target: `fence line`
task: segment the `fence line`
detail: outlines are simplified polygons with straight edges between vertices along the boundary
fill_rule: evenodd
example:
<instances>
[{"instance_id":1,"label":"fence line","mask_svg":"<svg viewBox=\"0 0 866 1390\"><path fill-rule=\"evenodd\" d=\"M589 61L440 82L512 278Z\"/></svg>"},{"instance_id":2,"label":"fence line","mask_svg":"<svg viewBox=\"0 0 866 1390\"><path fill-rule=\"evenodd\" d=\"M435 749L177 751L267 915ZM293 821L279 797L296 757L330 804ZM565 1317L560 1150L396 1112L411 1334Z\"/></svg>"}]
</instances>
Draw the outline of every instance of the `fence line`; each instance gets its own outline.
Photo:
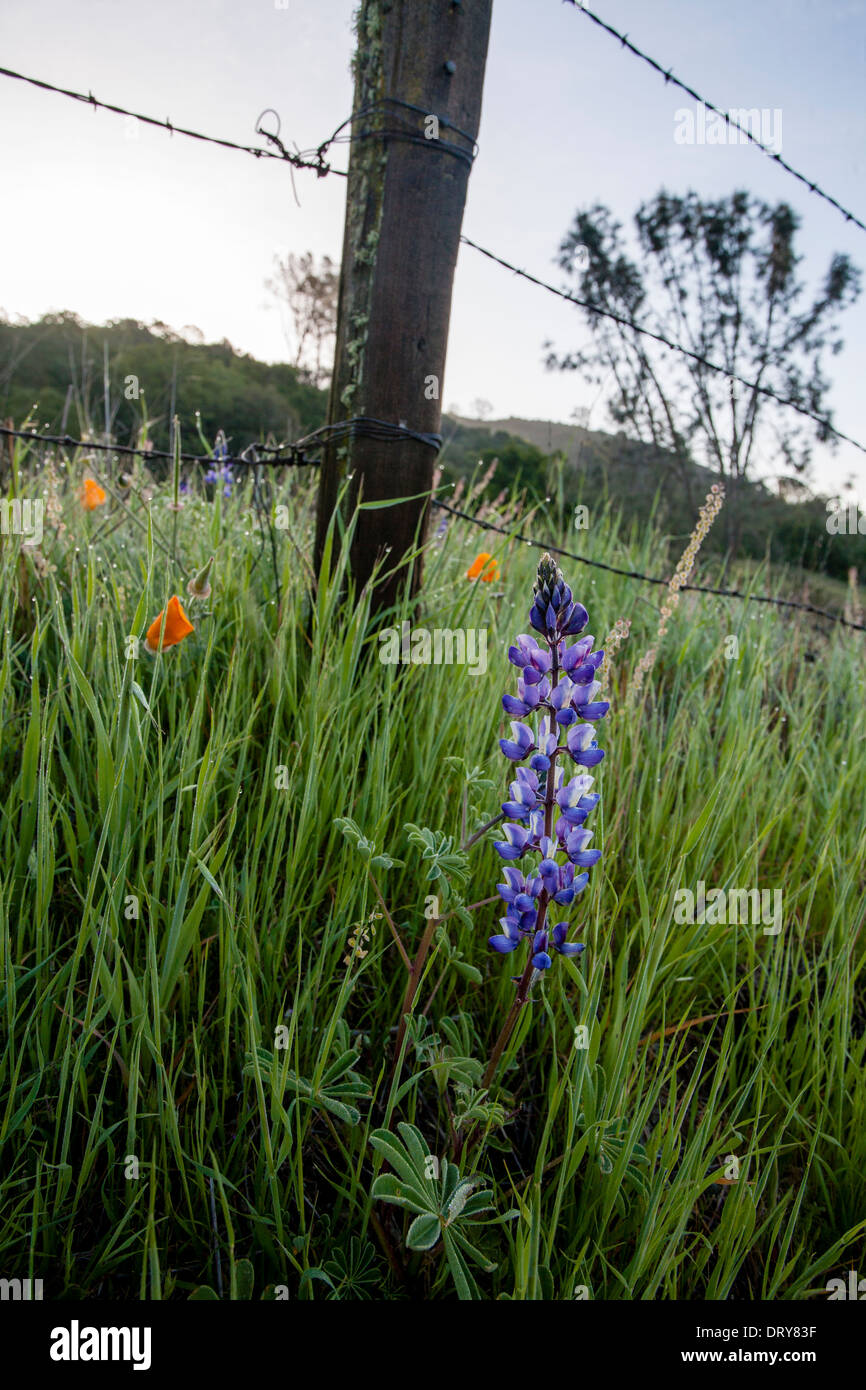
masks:
<instances>
[{"instance_id":1,"label":"fence line","mask_svg":"<svg viewBox=\"0 0 866 1390\"><path fill-rule=\"evenodd\" d=\"M287 151L277 135L260 129L257 122L257 131L279 147L276 152L264 148L245 145L227 139L210 136L191 129L176 125L167 119L163 120L110 103L103 102L95 98L92 93L83 93L58 86L41 79L34 78L4 67L0 67L0 75L24 82L42 90L59 94L91 106L94 110L100 109L135 119L142 123L167 130L171 134L177 134L202 142L247 153L259 159L266 158L290 163L294 168L314 169L320 177L330 173L346 176L344 172L325 163L318 153L312 159Z\"/></svg>"},{"instance_id":2,"label":"fence line","mask_svg":"<svg viewBox=\"0 0 866 1390\"><path fill-rule=\"evenodd\" d=\"M204 455L158 450L144 446L123 445L78 439L68 435L60 436L43 434L0 425L0 435L54 446L172 461L176 458L182 461L200 465L218 462L224 466L259 464L297 466L309 466L320 463L319 458L309 458L310 451L320 451L332 443L338 443L350 437L367 437L381 443L395 442L407 438L426 444L438 453L442 445L442 435L413 430L407 426L365 416L358 416L348 420L334 422L320 427L295 442L271 446L258 441L248 445L239 456L216 452ZM269 453L272 457L258 457Z\"/></svg>"},{"instance_id":3,"label":"fence line","mask_svg":"<svg viewBox=\"0 0 866 1390\"><path fill-rule=\"evenodd\" d=\"M23 81L41 89L61 94L94 107L129 116L149 124L202 141L245 152L258 158L265 157L289 163L292 168L314 169L320 177L330 172L345 176L345 171L335 169L325 162L324 155L331 144L339 140L344 127L362 116L382 107L388 101L418 113L421 108L397 98L388 98L353 113L314 151L292 153L285 148L278 132L261 129L261 120L270 110L262 111L256 123L256 131L277 147L277 152L212 137L96 99L91 93L78 93L0 66L0 74ZM821 430L865 453L866 446L833 426L828 420L795 401L781 396L770 388L750 381L665 336L562 290L521 269L463 234L460 240L495 263L554 295L651 339L668 349L677 352L705 368L795 411L819 426ZM576 0L568 0L617 38L624 38ZM471 163L477 153L474 144L471 153L446 144L448 150ZM394 138L414 138L403 132L387 130L375 133ZM661 66L626 42L627 46L664 74ZM418 138L417 142L434 151L442 142ZM445 117L439 120L460 135L467 135ZM692 89L670 77L678 85L694 96ZM854 222L853 214L845 214Z\"/></svg>"},{"instance_id":4,"label":"fence line","mask_svg":"<svg viewBox=\"0 0 866 1390\"><path fill-rule=\"evenodd\" d=\"M410 437L438 448L439 437L421 435L405 427L357 416L361 429L354 431L355 421L340 422L335 426L325 426L294 444L273 446L256 443L248 446L241 456L197 455L179 454L181 460L197 464L250 467L264 465L317 466L320 459L306 457L305 449L315 442L320 447L351 432L367 434L384 442ZM653 585L667 587L669 580L616 566L584 556L473 516L433 497L432 505L450 515L480 528L603 571ZM682 590L759 603L806 612L857 631L866 631L866 624L860 624L811 604L764 595L746 594L741 591L694 584L683 584ZM61 436L47 436L0 426L0 435L56 446L171 460L175 457L171 452L147 450L141 447L103 444ZM271 458L257 458L259 451L273 453Z\"/></svg>"},{"instance_id":5,"label":"fence line","mask_svg":"<svg viewBox=\"0 0 866 1390\"><path fill-rule=\"evenodd\" d=\"M244 466L259 465L314 466L321 460L308 457L309 450L358 432L385 442L411 437L439 450L442 437L414 431L403 425L359 417L320 428L298 442L274 447L258 443L248 445L241 455L195 455L76 439L70 436L41 435L0 425L0 435L58 447L167 460L179 460L198 465ZM314 169L319 177L332 173L347 177L347 173L328 164L324 157L331 144L358 138L341 136L346 126L375 108L354 111L316 150L289 152L280 138L278 113L263 110L256 123L256 132L276 147L275 151L214 137L95 98L92 93L81 93L0 66L0 74L91 106L203 142L247 153L253 157L275 159L297 168ZM695 361L706 370L717 373L809 419L827 433L866 454L866 447L808 408L765 387L750 381L662 335L549 284L462 235L461 241L505 269L556 296L617 323ZM566 0L665 78L743 134L782 167L864 231L864 223L752 135L748 129L702 97L586 7L582 0ZM502 528L432 498L432 505L473 525L620 576L666 587L669 580L613 566ZM686 583L685 590L807 612L858 631L866 631L866 626L806 603ZM269 131L261 127L263 115L277 114L277 131ZM471 162L477 150L474 144L471 153L454 146L448 150ZM406 132L383 130L378 134L403 138ZM394 98L395 104L417 111L422 109ZM441 118L456 134L465 135L457 126ZM435 150L438 141L417 140Z\"/></svg>"},{"instance_id":6,"label":"fence line","mask_svg":"<svg viewBox=\"0 0 866 1390\"><path fill-rule=\"evenodd\" d=\"M20 439L33 444L40 443L70 449L78 449L154 459L173 461L176 455L172 452L137 446L103 443L75 438L69 435L55 436L20 430L0 425L0 435ZM315 462L311 460L297 458L294 453L296 446L270 446L257 442L247 446L240 456L215 454L201 455L182 452L177 455L181 461L196 464L249 465L254 462L283 463L289 466ZM284 457L257 460L247 456L250 451L280 453L280 448L287 448L291 451Z\"/></svg>"},{"instance_id":7,"label":"fence line","mask_svg":"<svg viewBox=\"0 0 866 1390\"><path fill-rule=\"evenodd\" d=\"M625 569L581 555L494 524L472 516L434 498L432 505L473 525L548 552L571 559L585 565L618 575L659 586L668 587L670 580ZM767 595L747 594L739 590L718 588L710 586L683 584L680 589L717 596L801 610L853 629L866 632L866 624L859 624L813 605L791 600L783 600Z\"/></svg>"}]
</instances>

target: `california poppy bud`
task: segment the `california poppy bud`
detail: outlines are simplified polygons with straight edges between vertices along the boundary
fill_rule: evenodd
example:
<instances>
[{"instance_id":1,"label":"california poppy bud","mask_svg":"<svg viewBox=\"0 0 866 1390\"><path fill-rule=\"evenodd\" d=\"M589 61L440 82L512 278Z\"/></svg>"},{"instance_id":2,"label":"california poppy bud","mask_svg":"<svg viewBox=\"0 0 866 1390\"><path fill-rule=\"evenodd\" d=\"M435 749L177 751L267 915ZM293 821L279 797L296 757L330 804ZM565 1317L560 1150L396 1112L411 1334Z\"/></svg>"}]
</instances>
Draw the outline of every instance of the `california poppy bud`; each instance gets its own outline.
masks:
<instances>
[{"instance_id":1,"label":"california poppy bud","mask_svg":"<svg viewBox=\"0 0 866 1390\"><path fill-rule=\"evenodd\" d=\"M210 571L214 561L214 556L211 556L204 567L188 582L187 591L191 599L205 600L209 598L212 592L209 580Z\"/></svg>"}]
</instances>

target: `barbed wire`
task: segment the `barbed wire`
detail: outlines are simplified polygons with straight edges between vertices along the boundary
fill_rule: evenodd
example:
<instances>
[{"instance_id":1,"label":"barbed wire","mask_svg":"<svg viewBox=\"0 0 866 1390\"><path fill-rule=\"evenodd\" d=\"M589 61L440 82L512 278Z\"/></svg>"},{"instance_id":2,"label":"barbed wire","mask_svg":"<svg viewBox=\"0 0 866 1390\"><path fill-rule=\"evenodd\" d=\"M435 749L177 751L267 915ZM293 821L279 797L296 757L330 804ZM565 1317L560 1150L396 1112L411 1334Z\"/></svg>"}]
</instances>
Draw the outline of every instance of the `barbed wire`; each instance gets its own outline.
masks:
<instances>
[{"instance_id":1,"label":"barbed wire","mask_svg":"<svg viewBox=\"0 0 866 1390\"><path fill-rule=\"evenodd\" d=\"M332 442L340 442L349 437L369 438L382 442L393 442L403 439L411 439L424 444L438 452L442 446L442 434L415 430L402 423L394 423L367 416L359 416L346 420L326 424L299 441L295 447L307 451L311 444L318 444L323 448Z\"/></svg>"},{"instance_id":2,"label":"barbed wire","mask_svg":"<svg viewBox=\"0 0 866 1390\"><path fill-rule=\"evenodd\" d=\"M76 438L69 435L51 435L14 429L0 424L0 435L21 439L33 444L43 444L70 449L74 449L173 461L175 455L170 451L154 449L143 445L134 446L100 442ZM239 455L203 455L181 452L178 456L181 461L196 464L212 464L216 462L226 466L249 465L252 461L248 455L249 450L279 453L280 448L288 447L289 451L285 456L259 461L271 463L302 464L310 461L295 457L295 446L269 446L256 441Z\"/></svg>"},{"instance_id":3,"label":"barbed wire","mask_svg":"<svg viewBox=\"0 0 866 1390\"><path fill-rule=\"evenodd\" d=\"M199 465L248 466L252 463L264 465L311 466L319 463L320 459L308 455L322 452L330 443L339 443L351 437L370 438L382 443L411 439L424 444L438 452L442 446L442 434L414 430L405 425L365 416L358 416L347 420L325 424L295 442L271 445L256 441L247 446L240 455L223 454L216 451L205 455L180 452L177 456L180 461ZM125 445L81 439L68 435L52 435L0 425L0 436L22 439L28 443L130 456L138 456L150 460L174 461L176 455L170 450L160 450L141 445Z\"/></svg>"},{"instance_id":4,"label":"barbed wire","mask_svg":"<svg viewBox=\"0 0 866 1390\"><path fill-rule=\"evenodd\" d=\"M84 95L0 66L0 74L114 113L123 115L194 139L245 152L259 158L271 158L290 163L290 168L313 168L319 177L332 172L346 177L346 171L335 169L324 160L329 146L340 139L344 128L358 118L391 104L428 116L435 115L438 122L472 143L471 152L450 143L398 131L365 132L409 140L458 155L471 165L478 151L473 137L445 117L426 112L422 107L395 97L389 97L354 112L335 129L331 136L314 150L290 152L280 138L279 114L268 107L257 119L255 130L276 147L276 152L210 136L112 104L101 102L90 93ZM797 402L781 396L770 388L748 380L665 336L559 288L516 266L463 234L460 240L500 266L563 299L653 340L669 350L678 352L701 366L808 418L824 432L866 453L866 446L833 426L827 419ZM659 65L631 45L626 45L699 101L697 94L665 72ZM608 31L624 41L623 37L576 0L568 0ZM277 116L277 132L261 128L262 117L269 113ZM192 456L189 461L201 461Z\"/></svg>"},{"instance_id":5,"label":"barbed wire","mask_svg":"<svg viewBox=\"0 0 866 1390\"><path fill-rule=\"evenodd\" d=\"M749 380L692 350L611 310L604 309L580 297L563 290L518 267L462 234L460 240L490 260L516 275L564 300L595 314L607 318L636 333L649 338L670 350L676 351L708 370L721 375L753 392L768 397L780 405L792 409L820 426L822 430L866 453L866 446L833 426L829 421L798 402L782 396L770 388Z\"/></svg>"},{"instance_id":6,"label":"barbed wire","mask_svg":"<svg viewBox=\"0 0 866 1390\"><path fill-rule=\"evenodd\" d=\"M438 450L441 446L441 435L425 433L369 417L356 417L352 420L324 426L292 445L270 446L258 442L248 446L240 456L179 454L181 461L225 467L238 465L255 469L257 479L260 466L280 464L318 466L322 460L305 456L311 445L338 442L352 434L392 442L404 438L412 438ZM433 497L431 505L477 527L609 573L658 586L668 586L669 580L589 558L473 516ZM804 611L858 631L866 631L866 626L810 604L763 595L747 594L739 590L684 583L684 590ZM0 425L0 434L23 439L29 442L172 460L175 456L168 451L148 450L142 447L103 444L64 436L41 435ZM261 458L261 453L273 453L275 457Z\"/></svg>"},{"instance_id":7,"label":"barbed wire","mask_svg":"<svg viewBox=\"0 0 866 1390\"><path fill-rule=\"evenodd\" d=\"M849 222L866 232L866 224L813 181L785 161L779 153L774 151L751 133L747 127L704 98L693 88L675 76L672 69L665 69L662 65L631 42L627 35L621 33L588 8L583 0L563 0L584 14L597 26L619 41L622 46L647 64L664 78L665 82L673 85L715 114L723 118L727 125L737 130L788 173L800 182L811 192L832 206Z\"/></svg>"},{"instance_id":8,"label":"barbed wire","mask_svg":"<svg viewBox=\"0 0 866 1390\"><path fill-rule=\"evenodd\" d=\"M625 569L575 553L548 543L531 538L473 516L437 499L432 499L432 505L452 515L479 527L521 542L528 545L616 575L667 588L670 581L664 578L647 575L637 571ZM682 584L679 589L689 591L788 608L796 609L816 615L855 630L866 632L866 626L810 604L763 595L748 594L738 590L691 584Z\"/></svg>"},{"instance_id":9,"label":"barbed wire","mask_svg":"<svg viewBox=\"0 0 866 1390\"><path fill-rule=\"evenodd\" d=\"M319 178L331 173L348 178L348 171L335 168L324 158L333 144L351 143L374 136L406 141L453 155L471 166L479 150L474 137L445 116L394 96L389 96L351 113L324 142L305 150L289 150L281 138L281 118L275 108L265 108L256 120L255 131L276 148L271 150L209 135L111 103L101 101L91 94L76 91L0 66L0 75L24 82L39 89L62 95L91 107L107 111L196 140L247 153L258 159L265 158L289 163L293 169L313 169ZM396 107L430 118L434 116L440 127L450 130L468 142L468 149L438 136L421 135L410 131L388 128L365 130L355 135L343 135L345 128L361 118L389 108ZM263 129L262 118L269 114L276 117L277 130Z\"/></svg>"},{"instance_id":10,"label":"barbed wire","mask_svg":"<svg viewBox=\"0 0 866 1390\"><path fill-rule=\"evenodd\" d=\"M216 452L202 455L79 439L68 435L46 435L0 425L0 435L57 447L207 465L254 467L257 482L261 465L314 466L322 461L308 454L351 437L365 437L388 443L408 437L440 451L443 437L372 417L358 417L325 425L295 443L272 446L257 442L248 446L239 456ZM0 66L0 74L101 109L202 142L288 163L293 168L314 169L319 177L334 173L347 178L347 173L328 164L324 157L331 145L376 135L407 140L457 155L471 165L478 151L474 138L441 115L438 122L471 142L471 152L449 142L403 131L386 129L342 136L347 125L392 103L425 116L436 115L398 98L388 98L350 114L324 143L309 151L288 151L280 137L280 117L271 107L260 113L255 131L276 147L276 152L212 136L162 120L6 68ZM806 417L826 432L866 453L866 447L806 407L766 387L750 381L657 332L560 289L505 260L462 234L460 240L503 268L562 299L615 322L693 360L708 371L715 372ZM865 224L750 133L748 129L676 77L585 6L582 0L566 0L665 78L747 137L782 167L862 229ZM668 580L611 565L523 535L475 517L434 498L431 505L473 525L619 576L666 587ZM866 627L811 604L702 585L683 584L684 590L807 612L858 631L866 631ZM277 116L277 131L261 129L262 116L270 113Z\"/></svg>"},{"instance_id":11,"label":"barbed wire","mask_svg":"<svg viewBox=\"0 0 866 1390\"><path fill-rule=\"evenodd\" d=\"M167 130L171 134L177 134L199 141L246 153L258 159L264 158L287 162L295 169L313 169L320 178L328 174L335 174L346 177L345 171L334 168L316 154L309 158L300 153L295 154L287 150L278 137L263 131L257 132L278 146L276 151L243 144L226 139L212 136L154 117L96 99L91 92L83 93L47 82L1 66L0 75L27 83L39 89L56 93L91 106L95 110L100 109L135 119L142 123Z\"/></svg>"}]
</instances>

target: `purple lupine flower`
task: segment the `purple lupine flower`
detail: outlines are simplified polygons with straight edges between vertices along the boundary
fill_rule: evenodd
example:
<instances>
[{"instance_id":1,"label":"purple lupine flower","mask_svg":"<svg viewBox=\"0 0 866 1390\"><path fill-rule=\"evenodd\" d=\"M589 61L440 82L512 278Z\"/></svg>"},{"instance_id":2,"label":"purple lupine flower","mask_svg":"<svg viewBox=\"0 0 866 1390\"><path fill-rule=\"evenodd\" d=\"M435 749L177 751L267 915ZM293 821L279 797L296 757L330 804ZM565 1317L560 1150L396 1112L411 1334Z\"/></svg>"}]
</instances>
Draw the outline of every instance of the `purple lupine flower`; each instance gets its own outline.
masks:
<instances>
[{"instance_id":1,"label":"purple lupine flower","mask_svg":"<svg viewBox=\"0 0 866 1390\"><path fill-rule=\"evenodd\" d=\"M223 483L223 494L227 497L231 496L233 480L232 465L224 462L229 456L228 445L223 431L219 429L212 453L214 464L204 475L203 482L213 484Z\"/></svg>"},{"instance_id":2,"label":"purple lupine flower","mask_svg":"<svg viewBox=\"0 0 866 1390\"><path fill-rule=\"evenodd\" d=\"M497 951L502 954L509 953L518 947L522 939L520 931L510 920L502 919L505 933L492 936L489 940L489 944Z\"/></svg>"},{"instance_id":3,"label":"purple lupine flower","mask_svg":"<svg viewBox=\"0 0 866 1390\"><path fill-rule=\"evenodd\" d=\"M531 840L531 831L515 824L506 822L502 828L506 840L495 842L495 847L504 860L515 860L521 857Z\"/></svg>"},{"instance_id":4,"label":"purple lupine flower","mask_svg":"<svg viewBox=\"0 0 866 1390\"><path fill-rule=\"evenodd\" d=\"M517 761L523 760L536 746L532 730L525 724L513 720L511 727L514 737L513 741L500 739L500 746L505 756L512 760Z\"/></svg>"},{"instance_id":5,"label":"purple lupine flower","mask_svg":"<svg viewBox=\"0 0 866 1390\"><path fill-rule=\"evenodd\" d=\"M567 956L579 955L585 948L582 944L566 942L567 924L559 923L552 928L550 935L554 949L560 954Z\"/></svg>"},{"instance_id":6,"label":"purple lupine flower","mask_svg":"<svg viewBox=\"0 0 866 1390\"><path fill-rule=\"evenodd\" d=\"M522 763L509 787L510 799L501 804L507 820L494 847L507 864L498 892L507 907L501 933L489 937L489 944L500 954L515 952L526 940L528 948L523 976L518 978L518 1000L524 1002L533 978L553 964L551 952L569 957L578 956L585 947L567 941L568 924L547 920L550 904L568 907L587 886L590 868L598 862L602 852L589 846L594 835L583 823L599 801L591 771L605 756L597 741L595 725L608 713L609 703L596 699L601 685L595 677L605 653L593 650L593 636L580 636L589 619L586 610L576 601L554 561L546 554L539 564L529 621L536 635L520 635L508 650L508 659L519 671L516 695L503 695L503 709L512 717L512 739L500 739L501 752L513 763ZM569 777L561 761L567 759L577 766ZM528 859L537 856L527 867L518 868L515 861Z\"/></svg>"}]
</instances>

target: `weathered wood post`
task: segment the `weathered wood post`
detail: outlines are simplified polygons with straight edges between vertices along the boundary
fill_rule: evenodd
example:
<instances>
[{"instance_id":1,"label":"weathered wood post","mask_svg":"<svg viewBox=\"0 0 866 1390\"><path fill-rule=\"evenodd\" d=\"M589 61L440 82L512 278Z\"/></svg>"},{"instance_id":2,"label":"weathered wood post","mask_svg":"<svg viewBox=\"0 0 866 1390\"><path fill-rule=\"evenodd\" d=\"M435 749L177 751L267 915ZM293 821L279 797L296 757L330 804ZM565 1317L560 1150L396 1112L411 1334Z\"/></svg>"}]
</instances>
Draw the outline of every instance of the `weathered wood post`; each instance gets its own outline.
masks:
<instances>
[{"instance_id":1,"label":"weathered wood post","mask_svg":"<svg viewBox=\"0 0 866 1390\"><path fill-rule=\"evenodd\" d=\"M405 427L419 434L438 434L453 279L469 175L478 125L493 0L361 0L357 18L354 106L335 355L328 424L366 417ZM319 487L316 544L317 567L342 482L352 474L345 505L352 510L361 489L363 501L415 496L430 490L436 449L408 436L384 442L359 423L350 437L329 444L324 452ZM414 547L429 504L423 499L361 513L351 555L352 572L359 587L366 583L384 546L390 546L388 569ZM378 609L394 603L402 584L419 585L421 565L414 563L379 584L374 600Z\"/></svg>"}]
</instances>

